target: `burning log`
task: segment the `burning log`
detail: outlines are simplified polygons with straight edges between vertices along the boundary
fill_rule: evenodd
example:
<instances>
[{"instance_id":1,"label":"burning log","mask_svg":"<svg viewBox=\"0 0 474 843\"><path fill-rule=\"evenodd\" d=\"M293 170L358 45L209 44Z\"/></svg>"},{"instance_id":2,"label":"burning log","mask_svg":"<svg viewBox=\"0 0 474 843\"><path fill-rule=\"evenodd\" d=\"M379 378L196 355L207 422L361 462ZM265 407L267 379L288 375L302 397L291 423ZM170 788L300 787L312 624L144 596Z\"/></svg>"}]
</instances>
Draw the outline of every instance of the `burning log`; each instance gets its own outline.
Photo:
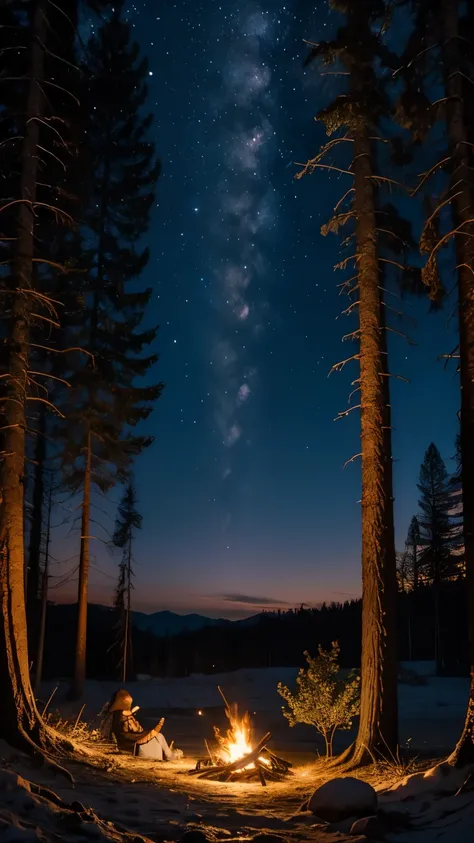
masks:
<instances>
[{"instance_id":1,"label":"burning log","mask_svg":"<svg viewBox=\"0 0 474 843\"><path fill-rule=\"evenodd\" d=\"M229 704L221 688L217 687L225 706L225 713L230 727L224 736L216 726L214 731L217 748L214 752L205 740L208 758L198 759L195 770L189 771L189 775L208 780L227 782L259 780L263 787L267 785L267 778L271 781L280 781L290 773L291 764L273 753L266 747L271 736L268 732L253 749L251 742L251 725L248 713L239 719L237 707Z\"/></svg>"},{"instance_id":2,"label":"burning log","mask_svg":"<svg viewBox=\"0 0 474 843\"><path fill-rule=\"evenodd\" d=\"M291 764L273 754L270 750L266 749L266 745L270 739L271 734L267 733L252 751L232 762L225 764L221 762L211 766L203 767L199 760L195 770L190 771L188 775L193 775L206 780L226 782L249 782L253 780L260 781L263 787L267 785L267 779L271 781L280 781L290 774Z\"/></svg>"}]
</instances>

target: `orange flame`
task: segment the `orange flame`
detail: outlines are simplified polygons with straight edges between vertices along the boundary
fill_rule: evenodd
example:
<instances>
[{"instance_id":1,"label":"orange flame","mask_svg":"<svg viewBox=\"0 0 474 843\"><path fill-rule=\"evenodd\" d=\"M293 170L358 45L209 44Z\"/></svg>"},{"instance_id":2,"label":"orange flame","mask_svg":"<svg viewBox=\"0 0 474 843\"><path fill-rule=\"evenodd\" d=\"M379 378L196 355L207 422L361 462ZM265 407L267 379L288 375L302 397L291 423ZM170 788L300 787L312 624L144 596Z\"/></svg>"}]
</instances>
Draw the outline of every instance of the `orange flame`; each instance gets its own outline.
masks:
<instances>
[{"instance_id":1,"label":"orange flame","mask_svg":"<svg viewBox=\"0 0 474 843\"><path fill-rule=\"evenodd\" d=\"M233 705L225 709L226 716L229 721L230 727L227 731L225 736L221 735L220 730L216 727L214 727L215 736L222 752L225 753L225 763L232 763L246 756L251 753L253 748L251 742L251 724L248 712L245 713L242 718L239 718L237 705ZM252 762L241 769L250 769L255 766ZM258 758L264 763L268 763L265 758Z\"/></svg>"}]
</instances>

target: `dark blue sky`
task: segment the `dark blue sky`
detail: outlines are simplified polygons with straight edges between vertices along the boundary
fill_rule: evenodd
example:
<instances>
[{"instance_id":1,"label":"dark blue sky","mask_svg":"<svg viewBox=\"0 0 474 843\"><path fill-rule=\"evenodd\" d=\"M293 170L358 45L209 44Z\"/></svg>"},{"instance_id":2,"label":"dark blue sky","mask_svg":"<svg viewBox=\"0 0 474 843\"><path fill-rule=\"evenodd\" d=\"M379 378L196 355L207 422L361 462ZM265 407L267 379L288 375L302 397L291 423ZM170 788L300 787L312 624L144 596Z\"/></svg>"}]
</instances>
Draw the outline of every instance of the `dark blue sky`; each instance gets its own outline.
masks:
<instances>
[{"instance_id":1,"label":"dark blue sky","mask_svg":"<svg viewBox=\"0 0 474 843\"><path fill-rule=\"evenodd\" d=\"M332 270L339 257L339 238L320 236L320 227L347 186L344 177L321 172L295 182L293 162L311 158L324 140L323 128L312 117L331 95L335 80L302 69L306 38L317 41L329 34L331 22L325 1L312 5L298 0L239 3L184 0L175 4L144 0L128 7L135 34L150 61L150 106L154 113L156 144L164 165L148 239L152 257L142 281L156 290L149 321L161 323L157 346L162 355L155 375L168 384L148 426L157 441L137 463L136 480L144 526L136 545L136 608L151 611L166 608L233 617L252 613L260 607L339 600L360 595L360 461L343 468L344 462L358 451L358 413L335 423L337 413L344 409L357 366L327 378L331 364L353 353L340 337L356 327L351 319L335 320L343 305L336 288L343 275ZM456 345L454 320L448 327L448 310L432 316L425 301L406 299L401 303L407 316L399 327L414 337L416 348L397 338L391 344L391 370L410 379L409 385L392 380L397 541L401 548L417 499L416 481L424 451L433 439L447 460L453 455L459 389L455 372L437 359ZM114 562L98 549L98 571L92 572L91 597L106 602L113 591Z\"/></svg>"}]
</instances>

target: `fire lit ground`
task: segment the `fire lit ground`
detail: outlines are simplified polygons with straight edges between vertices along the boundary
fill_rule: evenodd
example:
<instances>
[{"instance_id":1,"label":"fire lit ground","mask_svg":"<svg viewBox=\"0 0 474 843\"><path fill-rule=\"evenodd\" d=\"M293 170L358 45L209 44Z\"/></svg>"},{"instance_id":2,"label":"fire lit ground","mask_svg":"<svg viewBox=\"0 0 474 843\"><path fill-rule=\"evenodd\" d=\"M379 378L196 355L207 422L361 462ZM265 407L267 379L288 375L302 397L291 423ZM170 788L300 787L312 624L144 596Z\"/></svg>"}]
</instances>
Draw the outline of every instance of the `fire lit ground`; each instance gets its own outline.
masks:
<instances>
[{"instance_id":1,"label":"fire lit ground","mask_svg":"<svg viewBox=\"0 0 474 843\"><path fill-rule=\"evenodd\" d=\"M276 692L277 679L293 682L297 671L270 668L262 671L245 670L225 675L131 683L129 688L140 709L140 723L152 727L163 714L165 718L164 734L186 753L182 761L169 764L143 762L128 755L104 755L96 744L90 745L92 769L78 765L70 766L76 780L75 787L46 769L35 771L35 779L53 789L67 802L79 801L118 828L159 841L180 840L184 829L202 828L211 841L251 838L265 830L294 843L332 843L335 838L314 825L314 819L298 812L303 802L328 775L324 763L317 761L317 751L323 749L313 728L303 726L290 729L280 710L281 701ZM248 704L250 716L250 735L244 735L246 746L254 746L267 732L271 732L270 748L293 763L292 775L263 787L259 782L227 782L203 780L187 774L206 753L205 741L213 741L215 725L224 735L229 724L216 687L220 682L229 700L237 700L242 713ZM402 746L409 737L416 755L427 758L426 746L430 751L430 757L442 758L454 743L462 724L468 685L466 679L440 679L429 677L425 685L415 686L400 684L399 689ZM89 682L86 687L86 707L84 714L88 729L78 733L78 749L88 750L82 739L97 722L96 714L115 688L113 684ZM404 803L402 810L419 811L426 826L426 804L431 801L433 813L428 822L443 823L444 800L432 799L424 791L421 799ZM74 723L81 706L65 701L67 684L59 688L52 706ZM400 777L400 770L386 769L372 773L371 782L378 788L386 788ZM351 733L342 733L336 747L338 751L351 740ZM470 832L467 838L441 837L442 843L470 840ZM55 686L47 682L41 697L46 700ZM20 766L13 767L22 775L31 779L31 771ZM416 837L417 843L432 843L432 838ZM337 835L338 842L357 839Z\"/></svg>"}]
</instances>

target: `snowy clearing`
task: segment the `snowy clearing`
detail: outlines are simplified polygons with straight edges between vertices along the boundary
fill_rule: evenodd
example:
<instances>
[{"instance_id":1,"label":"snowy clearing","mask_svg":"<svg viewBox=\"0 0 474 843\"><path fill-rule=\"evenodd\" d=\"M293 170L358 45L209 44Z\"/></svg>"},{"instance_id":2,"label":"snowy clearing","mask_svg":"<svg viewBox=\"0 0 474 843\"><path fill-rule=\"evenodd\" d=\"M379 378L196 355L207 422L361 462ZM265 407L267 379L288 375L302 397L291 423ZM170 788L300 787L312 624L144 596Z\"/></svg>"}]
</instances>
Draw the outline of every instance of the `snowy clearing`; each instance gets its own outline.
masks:
<instances>
[{"instance_id":1,"label":"snowy clearing","mask_svg":"<svg viewBox=\"0 0 474 843\"><path fill-rule=\"evenodd\" d=\"M204 739L212 736L212 725L224 725L222 701L218 691L218 685L223 689L229 701L237 703L241 712L248 710L251 714L257 737L270 730L280 750L308 754L307 760L314 760L323 750L323 744L312 727L300 726L290 729L281 714L282 700L276 689L279 681L290 686L294 686L298 668L247 669L225 674L193 675L185 678L145 680L126 684L140 710L140 717L145 725L163 714L166 718L164 733L188 754L201 754L204 748ZM460 733L464 719L469 686L467 678L441 678L424 676L425 685L399 684L400 745L404 747L408 745L417 753L434 757L441 756L452 749ZM84 719L92 723L119 683L88 681L82 703L66 703L65 698L69 685L67 681L46 683L42 690L42 699L47 700L54 688L59 685L51 704L52 709L59 709L66 718L75 718L85 702ZM339 733L336 746L338 752L352 740L353 733ZM426 672L427 666L422 663L411 666L420 677Z\"/></svg>"},{"instance_id":2,"label":"snowy clearing","mask_svg":"<svg viewBox=\"0 0 474 843\"><path fill-rule=\"evenodd\" d=\"M441 769L427 777L422 773L400 780L401 771L392 765L360 772L360 776L378 791L379 814L364 825L367 834L349 835L355 818L328 826L302 807L317 787L332 777L317 755L320 745L310 727L290 729L281 714L276 686L278 679L292 685L297 671L274 668L260 671L246 670L219 676L193 676L187 679L141 681L127 685L141 708L139 715L144 725L158 714L166 714L165 734L187 753L183 761L168 763L142 761L107 749L87 739L89 727L77 727L77 749L88 758L91 767L74 760L66 763L76 779L74 786L48 769L33 769L31 762L5 745L0 745L3 773L0 769L0 841L6 843L66 840L70 843L90 839L178 841L186 831L203 830L210 841L250 840L263 833L274 838L257 839L256 843L279 843L275 838L292 843L378 839L400 843L471 843L474 816L474 798L468 784L458 796L453 795L464 783L468 773ZM282 783L254 784L211 782L187 776L199 756L205 755L204 739L212 738L212 725L224 725L223 709L216 685L220 684L231 701L250 711L257 739L268 729L272 732L271 748L293 762L293 775ZM401 730L418 752L440 757L454 745L463 721L468 685L464 679L428 679L426 685L400 685ZM117 685L111 683L88 682L83 719L96 726L98 712ZM14 772L33 783L51 788L63 800L60 807L51 805L11 777ZM61 684L50 706L74 723L82 704L65 703L66 683ZM43 689L42 698L46 700L57 683L51 683ZM342 732L341 746L346 744L352 735Z\"/></svg>"}]
</instances>

